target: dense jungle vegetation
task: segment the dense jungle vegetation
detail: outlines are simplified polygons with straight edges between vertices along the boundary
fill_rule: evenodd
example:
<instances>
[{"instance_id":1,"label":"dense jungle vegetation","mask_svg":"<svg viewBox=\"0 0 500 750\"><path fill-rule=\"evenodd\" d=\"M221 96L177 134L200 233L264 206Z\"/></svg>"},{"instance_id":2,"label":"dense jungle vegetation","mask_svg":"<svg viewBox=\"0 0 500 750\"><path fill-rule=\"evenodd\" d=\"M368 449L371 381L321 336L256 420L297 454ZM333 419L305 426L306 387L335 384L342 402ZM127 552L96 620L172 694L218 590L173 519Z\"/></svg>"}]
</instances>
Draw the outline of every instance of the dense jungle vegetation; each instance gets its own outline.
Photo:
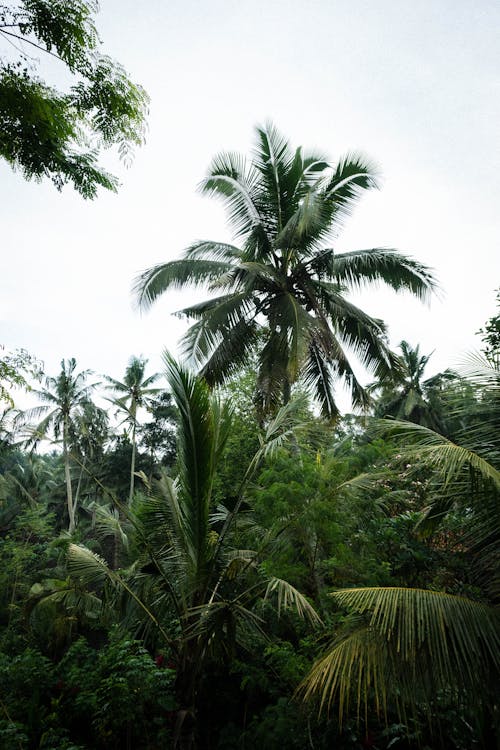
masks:
<instances>
[{"instance_id":1,"label":"dense jungle vegetation","mask_svg":"<svg viewBox=\"0 0 500 750\"><path fill-rule=\"evenodd\" d=\"M150 373L143 357L132 356L121 380L88 372L73 359L62 359L59 373L47 374L27 352L2 352L0 447L0 746L6 750L153 750L161 748L379 748L491 748L498 745L500 442L500 315L494 313L481 332L483 352L468 356L460 373L450 369L426 378L429 356L405 340L392 352L385 325L348 301L351 290L379 283L426 300L437 287L431 271L415 260L387 248L337 253L328 244L360 195L378 183L371 163L352 153L332 166L320 155L293 149L271 124L258 129L252 161L230 153L215 157L201 190L224 201L238 246L207 240L189 246L181 258L144 271L134 284L140 305L146 307L171 288L202 284L213 296L179 312L193 322L182 343L191 367L164 354L164 373ZM342 416L334 400L338 381L347 384L356 413ZM30 389L33 407L22 412L15 408L16 389ZM367 387L355 375L357 360L375 375Z\"/></svg>"}]
</instances>

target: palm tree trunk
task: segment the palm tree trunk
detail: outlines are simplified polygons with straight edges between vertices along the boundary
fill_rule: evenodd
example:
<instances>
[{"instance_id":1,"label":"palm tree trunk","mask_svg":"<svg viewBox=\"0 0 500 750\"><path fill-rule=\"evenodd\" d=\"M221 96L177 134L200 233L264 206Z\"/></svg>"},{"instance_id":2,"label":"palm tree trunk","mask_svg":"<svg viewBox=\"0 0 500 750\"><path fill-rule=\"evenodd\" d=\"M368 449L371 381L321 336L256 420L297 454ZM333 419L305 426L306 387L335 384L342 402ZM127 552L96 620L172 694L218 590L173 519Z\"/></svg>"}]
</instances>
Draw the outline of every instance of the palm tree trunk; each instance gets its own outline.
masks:
<instances>
[{"instance_id":1,"label":"palm tree trunk","mask_svg":"<svg viewBox=\"0 0 500 750\"><path fill-rule=\"evenodd\" d=\"M196 750L197 745L196 736L196 696L197 678L199 666L197 659L184 648L177 669L175 689L177 700L179 707L174 735L174 747L180 750Z\"/></svg>"},{"instance_id":2,"label":"palm tree trunk","mask_svg":"<svg viewBox=\"0 0 500 750\"><path fill-rule=\"evenodd\" d=\"M132 454L131 461L130 482L130 486L128 504L130 506L132 502L134 491L135 464L136 452L136 425L135 414L134 417L132 432Z\"/></svg>"},{"instance_id":3,"label":"palm tree trunk","mask_svg":"<svg viewBox=\"0 0 500 750\"><path fill-rule=\"evenodd\" d=\"M70 463L69 459L68 442L68 430L67 419L65 419L63 426L63 453L65 472L67 499L67 504L69 520L69 525L68 530L70 534L74 532L76 527L75 510L73 500Z\"/></svg>"},{"instance_id":4,"label":"palm tree trunk","mask_svg":"<svg viewBox=\"0 0 500 750\"><path fill-rule=\"evenodd\" d=\"M79 497L80 494L84 470L85 472L86 456L81 464L81 468L74 499L74 504L73 508L75 513L78 505Z\"/></svg>"},{"instance_id":5,"label":"palm tree trunk","mask_svg":"<svg viewBox=\"0 0 500 750\"><path fill-rule=\"evenodd\" d=\"M291 386L290 381L288 377L286 377L283 381L283 405L287 405L290 401L291 395Z\"/></svg>"}]
</instances>

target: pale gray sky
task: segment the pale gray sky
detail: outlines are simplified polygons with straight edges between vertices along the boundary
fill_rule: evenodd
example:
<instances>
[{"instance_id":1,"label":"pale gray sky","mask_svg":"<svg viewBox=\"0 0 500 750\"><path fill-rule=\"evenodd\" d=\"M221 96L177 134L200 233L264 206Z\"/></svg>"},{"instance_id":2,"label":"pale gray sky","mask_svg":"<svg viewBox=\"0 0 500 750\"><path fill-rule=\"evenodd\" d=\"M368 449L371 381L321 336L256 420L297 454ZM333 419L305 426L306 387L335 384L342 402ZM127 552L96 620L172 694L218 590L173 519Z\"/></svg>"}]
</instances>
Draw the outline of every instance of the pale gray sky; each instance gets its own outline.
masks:
<instances>
[{"instance_id":1,"label":"pale gray sky","mask_svg":"<svg viewBox=\"0 0 500 750\"><path fill-rule=\"evenodd\" d=\"M0 195L2 218L0 344L25 348L44 361L48 372L56 373L62 357L75 356L80 366L120 378L131 354L145 354L157 370L164 347L173 350L185 324L168 314L186 302L186 295L171 294L143 317L133 310L129 287L138 271L162 260L174 259L195 238L228 239L221 205L196 194L196 187L215 153L221 150L251 151L254 125L270 118L295 144L318 148L335 158L348 149L362 149L380 165L385 180L381 191L365 197L340 238L338 250L382 246L396 247L433 267L444 291L428 310L412 300L380 289L356 298L369 312L387 320L394 346L404 337L425 352L435 351L428 374L456 363L463 352L479 344L473 334L495 310L494 289L499 286L500 106L500 6L497 1L483 0L474 4L460 0L251 0L172 1L102 0L98 23L106 52L119 60L152 97L147 144L140 150L130 171L117 166L123 184L117 195L103 193L93 202L86 202L68 187L60 194L48 183L28 183L0 162Z\"/></svg>"}]
</instances>

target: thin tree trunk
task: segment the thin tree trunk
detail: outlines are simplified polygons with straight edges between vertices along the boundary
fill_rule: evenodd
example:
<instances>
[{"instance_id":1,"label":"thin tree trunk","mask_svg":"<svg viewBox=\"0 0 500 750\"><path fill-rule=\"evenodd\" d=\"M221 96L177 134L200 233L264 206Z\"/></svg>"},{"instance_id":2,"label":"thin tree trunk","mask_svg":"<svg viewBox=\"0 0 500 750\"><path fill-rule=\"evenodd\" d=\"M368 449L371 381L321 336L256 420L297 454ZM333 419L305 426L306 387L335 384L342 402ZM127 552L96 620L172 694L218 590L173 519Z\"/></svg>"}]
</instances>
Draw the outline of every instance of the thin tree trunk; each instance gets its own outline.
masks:
<instances>
[{"instance_id":1,"label":"thin tree trunk","mask_svg":"<svg viewBox=\"0 0 500 750\"><path fill-rule=\"evenodd\" d=\"M67 504L69 520L69 526L68 530L70 534L74 532L76 527L75 510L73 502L71 475L68 446L68 428L67 421L65 418L63 426L63 452L65 471L67 498Z\"/></svg>"},{"instance_id":2,"label":"thin tree trunk","mask_svg":"<svg viewBox=\"0 0 500 750\"><path fill-rule=\"evenodd\" d=\"M177 713L177 719L174 731L174 748L181 750L196 750L197 745L196 736L196 688L199 665L194 655L190 656L185 649L178 663L175 688L177 700L180 707Z\"/></svg>"},{"instance_id":3,"label":"thin tree trunk","mask_svg":"<svg viewBox=\"0 0 500 750\"><path fill-rule=\"evenodd\" d=\"M131 461L130 484L130 489L129 494L128 505L130 506L132 502L134 491L135 466L136 450L136 420L134 415L133 427L132 432L132 454Z\"/></svg>"},{"instance_id":4,"label":"thin tree trunk","mask_svg":"<svg viewBox=\"0 0 500 750\"><path fill-rule=\"evenodd\" d=\"M86 457L84 457L81 468L74 499L74 510L75 514L77 509L82 482L86 461Z\"/></svg>"},{"instance_id":5,"label":"thin tree trunk","mask_svg":"<svg viewBox=\"0 0 500 750\"><path fill-rule=\"evenodd\" d=\"M291 385L288 377L286 377L283 382L283 404L284 406L288 404L290 400L291 396Z\"/></svg>"}]
</instances>

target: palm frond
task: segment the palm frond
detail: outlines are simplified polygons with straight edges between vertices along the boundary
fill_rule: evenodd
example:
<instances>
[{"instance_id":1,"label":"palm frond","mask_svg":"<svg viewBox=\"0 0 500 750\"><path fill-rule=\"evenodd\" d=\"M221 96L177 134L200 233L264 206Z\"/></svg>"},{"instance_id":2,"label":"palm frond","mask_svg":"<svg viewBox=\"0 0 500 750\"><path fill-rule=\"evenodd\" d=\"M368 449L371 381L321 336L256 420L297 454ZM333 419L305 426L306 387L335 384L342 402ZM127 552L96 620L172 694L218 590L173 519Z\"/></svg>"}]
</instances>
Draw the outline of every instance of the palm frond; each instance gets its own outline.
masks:
<instances>
[{"instance_id":1,"label":"palm frond","mask_svg":"<svg viewBox=\"0 0 500 750\"><path fill-rule=\"evenodd\" d=\"M275 330L268 334L266 342L259 353L257 377L254 398L254 403L260 416L274 412L283 401L285 389L290 386L289 376L287 371L288 359L288 338L286 329L279 331Z\"/></svg>"},{"instance_id":2,"label":"palm frond","mask_svg":"<svg viewBox=\"0 0 500 750\"><path fill-rule=\"evenodd\" d=\"M295 382L307 353L312 331L317 325L316 320L309 314L292 293L284 291L274 297L267 310L267 315L272 316L273 324L281 333L276 335L276 339L284 338L286 342L286 363L288 376L290 383Z\"/></svg>"},{"instance_id":3,"label":"palm frond","mask_svg":"<svg viewBox=\"0 0 500 750\"><path fill-rule=\"evenodd\" d=\"M388 285L396 292L407 291L423 301L429 301L430 297L439 289L431 269L411 258L389 248L374 248L367 250L362 250L336 254L333 250L326 250L321 253L309 263L310 268L320 275L324 275L340 284L345 284L352 290L362 289L367 284L382 282Z\"/></svg>"},{"instance_id":4,"label":"palm frond","mask_svg":"<svg viewBox=\"0 0 500 750\"><path fill-rule=\"evenodd\" d=\"M252 296L243 291L242 292L224 295L186 308L176 313L199 319L199 322L192 326L185 335L182 342L183 353L199 367L212 354L219 344L223 343L225 336L231 336L231 331L241 325L251 325L251 321L255 315L255 301Z\"/></svg>"},{"instance_id":5,"label":"palm frond","mask_svg":"<svg viewBox=\"0 0 500 750\"><path fill-rule=\"evenodd\" d=\"M269 599L274 593L277 597L277 603L278 615L284 610L294 610L301 619L307 619L314 627L322 623L320 617L304 595L299 592L296 588L286 581L276 577L272 577L267 586L264 598Z\"/></svg>"},{"instance_id":6,"label":"palm frond","mask_svg":"<svg viewBox=\"0 0 500 750\"><path fill-rule=\"evenodd\" d=\"M230 264L241 259L242 251L237 247L231 244L227 243L203 240L200 240L193 243L184 250L183 257L187 260L207 260L228 263Z\"/></svg>"},{"instance_id":7,"label":"palm frond","mask_svg":"<svg viewBox=\"0 0 500 750\"><path fill-rule=\"evenodd\" d=\"M339 410L335 402L333 383L333 373L330 364L330 358L326 356L321 346L314 339L310 342L309 351L309 356L303 369L303 379L306 386L312 393L319 405L323 416L328 419L333 420L339 416Z\"/></svg>"},{"instance_id":8,"label":"palm frond","mask_svg":"<svg viewBox=\"0 0 500 750\"><path fill-rule=\"evenodd\" d=\"M129 546L129 539L124 524L117 511L104 506L97 506L95 509L95 527L97 535L102 538L112 537L120 542L124 550L128 550Z\"/></svg>"},{"instance_id":9,"label":"palm frond","mask_svg":"<svg viewBox=\"0 0 500 750\"><path fill-rule=\"evenodd\" d=\"M231 270L231 264L223 261L196 259L185 259L158 264L142 272L135 280L133 284L133 289L139 309L147 310L159 296L169 289L181 289L186 286L207 286L211 281L215 281L222 275Z\"/></svg>"},{"instance_id":10,"label":"palm frond","mask_svg":"<svg viewBox=\"0 0 500 750\"><path fill-rule=\"evenodd\" d=\"M377 166L361 153L349 152L340 158L333 170L333 174L323 190L324 197L333 204L335 222L341 222L343 218L349 215L360 196L365 190L375 189L379 188L379 171Z\"/></svg>"},{"instance_id":11,"label":"palm frond","mask_svg":"<svg viewBox=\"0 0 500 750\"><path fill-rule=\"evenodd\" d=\"M247 166L245 158L238 154L230 152L218 155L214 158L208 170L208 176L200 183L200 192L221 198L228 208L229 222L234 228L237 236L245 236L256 226L265 226L256 203L256 190L258 182L258 175L253 166Z\"/></svg>"},{"instance_id":12,"label":"palm frond","mask_svg":"<svg viewBox=\"0 0 500 750\"><path fill-rule=\"evenodd\" d=\"M110 580L114 585L122 588L135 602L155 625L168 645L173 642L152 611L131 588L121 575L110 569L105 561L97 554L82 545L70 544L68 548L68 569L71 576L75 578L82 584L88 586L95 586L100 585L106 580Z\"/></svg>"},{"instance_id":13,"label":"palm frond","mask_svg":"<svg viewBox=\"0 0 500 750\"><path fill-rule=\"evenodd\" d=\"M216 397L211 396L206 383L175 362L169 355L165 353L164 358L169 386L176 406L179 412L178 451L179 483L182 500L178 506L182 520L182 529L185 551L191 562L192 575L197 579L204 577L206 565L213 552L209 539L210 526L209 521L212 488L216 468L229 433L232 416L230 407L220 403Z\"/></svg>"},{"instance_id":14,"label":"palm frond","mask_svg":"<svg viewBox=\"0 0 500 750\"><path fill-rule=\"evenodd\" d=\"M223 383L230 377L238 372L248 356L248 352L252 350L258 338L259 327L255 320L247 320L242 318L235 326L222 337L216 335L207 337L207 346L211 344L211 349L200 373L211 386ZM191 349L191 340L196 341L201 333L202 323L198 329L195 324L186 335L184 342Z\"/></svg>"},{"instance_id":15,"label":"palm frond","mask_svg":"<svg viewBox=\"0 0 500 750\"><path fill-rule=\"evenodd\" d=\"M293 437L297 431L303 424L301 416L307 404L307 399L305 395L299 395L280 408L267 425L262 440L262 444L253 459L250 465L250 474L254 466L258 466L262 459L266 457L271 457Z\"/></svg>"},{"instance_id":16,"label":"palm frond","mask_svg":"<svg viewBox=\"0 0 500 750\"><path fill-rule=\"evenodd\" d=\"M435 468L440 472L445 486L450 484L459 477L464 468L471 467L486 481L491 482L498 492L500 488L500 471L484 457L466 447L457 444L428 428L418 424L395 420L379 421L377 429L385 431L404 445L405 455L417 457L422 461Z\"/></svg>"},{"instance_id":17,"label":"palm frond","mask_svg":"<svg viewBox=\"0 0 500 750\"><path fill-rule=\"evenodd\" d=\"M96 553L90 550L82 545L70 544L68 548L68 569L71 575L85 585L93 586L102 584L106 579L111 577L112 574L105 560Z\"/></svg>"},{"instance_id":18,"label":"palm frond","mask_svg":"<svg viewBox=\"0 0 500 750\"><path fill-rule=\"evenodd\" d=\"M368 619L367 625L360 623L353 632L339 638L328 652L313 667L301 687L305 699L320 698L320 708L329 707L337 700L341 717L348 710L351 697L356 702L358 714L362 705L367 714L369 703L374 700L376 710L386 712L389 697L394 702L401 717L408 710L416 712L416 705L422 701L430 705L440 696L455 703L458 694L468 693L470 698L476 692L479 703L487 684L498 676L500 647L499 612L475 601L438 592L415 589L389 588L368 588L339 591L332 594L338 603Z\"/></svg>"},{"instance_id":19,"label":"palm frond","mask_svg":"<svg viewBox=\"0 0 500 750\"><path fill-rule=\"evenodd\" d=\"M288 217L286 222L276 238L275 243L278 248L287 249L290 256L289 261L295 265L299 259L309 255L312 249L316 249L317 245L321 239L326 239L331 232L332 207L319 190L320 185L311 187L303 193L292 215ZM290 254L289 248L294 249Z\"/></svg>"}]
</instances>

